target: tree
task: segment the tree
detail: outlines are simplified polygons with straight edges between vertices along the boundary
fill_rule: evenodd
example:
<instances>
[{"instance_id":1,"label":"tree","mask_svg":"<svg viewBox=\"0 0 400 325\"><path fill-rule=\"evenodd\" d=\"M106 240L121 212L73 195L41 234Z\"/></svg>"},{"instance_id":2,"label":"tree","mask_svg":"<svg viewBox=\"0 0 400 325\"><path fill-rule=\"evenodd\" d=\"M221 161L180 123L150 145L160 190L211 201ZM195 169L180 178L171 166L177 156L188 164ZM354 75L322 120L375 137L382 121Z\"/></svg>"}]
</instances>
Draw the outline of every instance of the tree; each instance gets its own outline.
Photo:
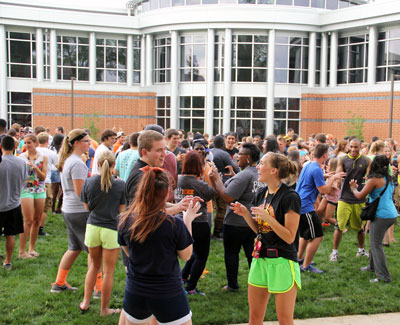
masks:
<instances>
[{"instance_id":1,"label":"tree","mask_svg":"<svg viewBox=\"0 0 400 325\"><path fill-rule=\"evenodd\" d=\"M90 137L93 139L98 140L98 136L100 131L100 129L95 126L98 125L99 125L99 115L96 113L92 114L85 114L84 119L84 123L83 128L86 128L90 130Z\"/></svg>"},{"instance_id":2,"label":"tree","mask_svg":"<svg viewBox=\"0 0 400 325\"><path fill-rule=\"evenodd\" d=\"M363 131L363 125L366 120L366 119L359 115L354 113L350 110L347 112L353 116L347 120L346 125L347 128L346 133L347 136L356 136L359 140L364 140Z\"/></svg>"}]
</instances>

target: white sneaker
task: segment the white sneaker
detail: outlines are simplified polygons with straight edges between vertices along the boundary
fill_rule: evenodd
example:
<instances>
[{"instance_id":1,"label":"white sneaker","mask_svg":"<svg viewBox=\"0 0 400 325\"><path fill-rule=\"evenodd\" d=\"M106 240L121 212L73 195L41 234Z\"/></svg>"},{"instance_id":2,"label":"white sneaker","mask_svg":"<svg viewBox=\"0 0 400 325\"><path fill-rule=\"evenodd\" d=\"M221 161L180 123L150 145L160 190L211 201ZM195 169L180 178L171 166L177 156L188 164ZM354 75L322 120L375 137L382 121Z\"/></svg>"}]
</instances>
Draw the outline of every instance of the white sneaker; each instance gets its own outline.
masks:
<instances>
[{"instance_id":1,"label":"white sneaker","mask_svg":"<svg viewBox=\"0 0 400 325\"><path fill-rule=\"evenodd\" d=\"M356 257L369 257L369 253L365 251L364 247L361 251L357 251Z\"/></svg>"},{"instance_id":2,"label":"white sneaker","mask_svg":"<svg viewBox=\"0 0 400 325\"><path fill-rule=\"evenodd\" d=\"M338 253L334 252L333 251L330 255L330 260L331 262L335 262L338 261Z\"/></svg>"}]
</instances>

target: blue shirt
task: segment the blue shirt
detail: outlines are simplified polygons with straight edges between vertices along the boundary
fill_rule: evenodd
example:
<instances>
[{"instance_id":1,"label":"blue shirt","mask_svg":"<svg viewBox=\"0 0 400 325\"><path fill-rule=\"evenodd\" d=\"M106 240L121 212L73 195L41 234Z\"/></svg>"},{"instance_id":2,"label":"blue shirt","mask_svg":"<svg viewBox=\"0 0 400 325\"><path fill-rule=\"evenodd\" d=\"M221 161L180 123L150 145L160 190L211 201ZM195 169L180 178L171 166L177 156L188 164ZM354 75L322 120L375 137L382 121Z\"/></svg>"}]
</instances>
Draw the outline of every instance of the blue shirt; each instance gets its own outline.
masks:
<instances>
[{"instance_id":1,"label":"blue shirt","mask_svg":"<svg viewBox=\"0 0 400 325\"><path fill-rule=\"evenodd\" d=\"M381 197L378 206L376 214L377 219L378 218L396 218L398 215L398 213L392 199L393 196L394 186L392 182L390 182L387 188L384 193ZM369 196L369 201L371 202L375 200L384 189L385 185L380 188L372 190Z\"/></svg>"},{"instance_id":2,"label":"blue shirt","mask_svg":"<svg viewBox=\"0 0 400 325\"><path fill-rule=\"evenodd\" d=\"M120 152L116 160L116 164L115 168L119 173L120 178L126 182L133 166L139 158L139 154L137 150L129 149L124 151Z\"/></svg>"},{"instance_id":3,"label":"blue shirt","mask_svg":"<svg viewBox=\"0 0 400 325\"><path fill-rule=\"evenodd\" d=\"M301 214L308 213L314 211L314 204L319 192L318 187L325 185L324 177L323 172L318 163L314 162L308 162L303 168L299 177L297 184L296 189L301 199Z\"/></svg>"}]
</instances>

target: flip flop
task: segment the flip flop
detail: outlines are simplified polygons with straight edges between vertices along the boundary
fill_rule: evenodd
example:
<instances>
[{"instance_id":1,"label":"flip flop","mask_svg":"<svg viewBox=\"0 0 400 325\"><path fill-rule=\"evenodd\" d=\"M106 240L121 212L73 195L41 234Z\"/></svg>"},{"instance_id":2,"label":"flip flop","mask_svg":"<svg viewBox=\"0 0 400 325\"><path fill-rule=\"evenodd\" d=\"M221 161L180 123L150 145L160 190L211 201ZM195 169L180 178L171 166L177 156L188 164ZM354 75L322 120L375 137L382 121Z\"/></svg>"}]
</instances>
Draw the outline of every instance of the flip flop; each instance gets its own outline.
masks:
<instances>
[{"instance_id":1,"label":"flip flop","mask_svg":"<svg viewBox=\"0 0 400 325\"><path fill-rule=\"evenodd\" d=\"M27 253L33 257L37 257L41 255L40 254L34 251L35 252Z\"/></svg>"},{"instance_id":2,"label":"flip flop","mask_svg":"<svg viewBox=\"0 0 400 325\"><path fill-rule=\"evenodd\" d=\"M36 257L30 254L26 253L27 254L21 255L19 253L18 258L19 259L32 259Z\"/></svg>"},{"instance_id":3,"label":"flip flop","mask_svg":"<svg viewBox=\"0 0 400 325\"><path fill-rule=\"evenodd\" d=\"M82 314L86 313L90 308L90 305L87 309L83 309L81 306L81 304L79 304L79 308Z\"/></svg>"},{"instance_id":4,"label":"flip flop","mask_svg":"<svg viewBox=\"0 0 400 325\"><path fill-rule=\"evenodd\" d=\"M109 309L111 312L107 314L103 315L100 316L104 317L102 316L108 316L118 314L121 312L121 309L117 308L118 309Z\"/></svg>"}]
</instances>

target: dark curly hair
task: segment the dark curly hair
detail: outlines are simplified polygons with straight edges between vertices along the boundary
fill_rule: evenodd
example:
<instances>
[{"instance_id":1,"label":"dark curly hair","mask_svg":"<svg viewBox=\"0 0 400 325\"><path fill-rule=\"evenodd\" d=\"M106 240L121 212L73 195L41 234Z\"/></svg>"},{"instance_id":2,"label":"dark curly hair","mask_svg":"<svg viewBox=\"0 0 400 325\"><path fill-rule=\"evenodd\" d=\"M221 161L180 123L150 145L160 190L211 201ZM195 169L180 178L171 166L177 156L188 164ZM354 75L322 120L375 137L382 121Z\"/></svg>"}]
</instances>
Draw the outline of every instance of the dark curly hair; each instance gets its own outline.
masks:
<instances>
[{"instance_id":1,"label":"dark curly hair","mask_svg":"<svg viewBox=\"0 0 400 325\"><path fill-rule=\"evenodd\" d=\"M388 158L384 155L377 155L373 160L371 164L370 170L368 176L368 178L374 178L372 177L378 178L382 178L384 177L389 180L391 179L389 173L389 168L390 162Z\"/></svg>"}]
</instances>

